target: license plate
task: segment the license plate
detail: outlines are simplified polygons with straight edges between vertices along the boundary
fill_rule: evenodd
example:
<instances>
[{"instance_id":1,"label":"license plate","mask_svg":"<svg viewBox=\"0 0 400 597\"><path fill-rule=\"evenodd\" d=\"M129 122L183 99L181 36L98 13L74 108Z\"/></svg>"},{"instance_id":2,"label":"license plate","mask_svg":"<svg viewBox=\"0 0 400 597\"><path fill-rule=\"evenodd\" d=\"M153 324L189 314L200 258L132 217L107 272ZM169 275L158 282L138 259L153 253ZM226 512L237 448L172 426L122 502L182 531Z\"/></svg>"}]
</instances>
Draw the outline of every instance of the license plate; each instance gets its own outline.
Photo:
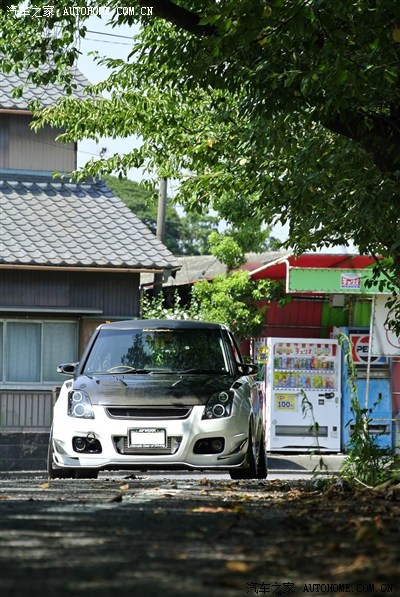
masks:
<instances>
[{"instance_id":1,"label":"license plate","mask_svg":"<svg viewBox=\"0 0 400 597\"><path fill-rule=\"evenodd\" d=\"M149 448L155 447L154 448L166 447L166 429L146 428L136 428L129 430L129 446L136 448L142 448L146 447Z\"/></svg>"}]
</instances>

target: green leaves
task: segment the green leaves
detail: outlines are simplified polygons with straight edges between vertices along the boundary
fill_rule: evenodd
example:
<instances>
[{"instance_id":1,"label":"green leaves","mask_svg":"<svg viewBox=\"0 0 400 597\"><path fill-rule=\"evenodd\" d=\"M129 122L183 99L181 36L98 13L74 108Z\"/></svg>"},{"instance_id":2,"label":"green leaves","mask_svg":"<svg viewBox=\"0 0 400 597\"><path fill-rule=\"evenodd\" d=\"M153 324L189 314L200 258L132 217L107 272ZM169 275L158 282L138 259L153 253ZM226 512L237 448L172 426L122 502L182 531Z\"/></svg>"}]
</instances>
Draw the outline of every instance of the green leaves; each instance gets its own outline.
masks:
<instances>
[{"instance_id":1,"label":"green leaves","mask_svg":"<svg viewBox=\"0 0 400 597\"><path fill-rule=\"evenodd\" d=\"M209 244L208 239L210 232L217 229L219 219L215 216L191 213L185 214L179 214L171 199L168 198L166 216L166 233L164 244L174 255L200 255L209 253ZM124 178L120 179L106 175L105 180L107 184L116 195L122 199L125 203L148 227L155 235L157 224L157 211L158 197L153 186L152 191L144 189L142 185Z\"/></svg>"},{"instance_id":2,"label":"green leaves","mask_svg":"<svg viewBox=\"0 0 400 597\"><path fill-rule=\"evenodd\" d=\"M198 310L197 313L199 318L206 321L225 323L235 334L239 338L253 337L260 333L264 324L266 304L276 299L280 300L284 293L282 285L274 281L266 280L253 281L247 271L238 270L231 273L217 276L210 282L206 281L195 283L192 296Z\"/></svg>"},{"instance_id":3,"label":"green leaves","mask_svg":"<svg viewBox=\"0 0 400 597\"><path fill-rule=\"evenodd\" d=\"M169 306L166 306L162 292L153 297L144 296L143 301L142 313L145 318L158 318L191 319L226 324L239 339L255 336L260 333L263 327L266 307L265 303L276 299L280 300L284 294L283 284L268 280L253 281L247 271L239 270L228 274L224 274L217 276L211 281L198 282L194 284L190 304L187 306L183 306L177 291L168 299ZM284 302L288 301L286 296ZM262 301L262 306L258 303Z\"/></svg>"},{"instance_id":4,"label":"green leaves","mask_svg":"<svg viewBox=\"0 0 400 597\"><path fill-rule=\"evenodd\" d=\"M224 323L229 326L237 337L242 339L254 335L262 329L264 318L264 310L256 307L254 303L257 284L250 279L248 272L242 271L236 271L229 275L221 275L214 278L212 282L199 282L194 285L193 293L194 299L199 306L199 318L208 321Z\"/></svg>"},{"instance_id":5,"label":"green leaves","mask_svg":"<svg viewBox=\"0 0 400 597\"><path fill-rule=\"evenodd\" d=\"M143 142L139 152L89 164L80 176L110 171L126 171L130 164L144 163L151 172L176 179L179 185L179 201L191 210L215 209L231 228L246 221L268 226L277 221L290 223L290 237L287 244L298 252L354 242L361 252L394 256L393 271L399 280L400 247L399 202L400 148L398 15L393 0L381 0L377 6L365 0L338 2L231 0L193 2L179 1L179 17L166 13L163 18L112 16L113 24L139 22L141 27L128 62L107 61L113 72L107 81L93 89L96 94L110 92L108 99L91 99L86 102L63 102L57 108L38 115L38 122L66 128L65 140L136 134ZM32 78L40 62L45 62L50 48L57 49L56 73L40 74L37 81L58 76L67 81L67 68L78 49L73 36L85 36L85 17L79 20L63 15L68 0L57 2L57 16L34 21L2 14L4 69L30 65ZM189 22L192 14L203 29L201 35L194 32ZM246 239L234 238L241 247ZM97 6L107 6L107 2L100 0Z\"/></svg>"}]
</instances>

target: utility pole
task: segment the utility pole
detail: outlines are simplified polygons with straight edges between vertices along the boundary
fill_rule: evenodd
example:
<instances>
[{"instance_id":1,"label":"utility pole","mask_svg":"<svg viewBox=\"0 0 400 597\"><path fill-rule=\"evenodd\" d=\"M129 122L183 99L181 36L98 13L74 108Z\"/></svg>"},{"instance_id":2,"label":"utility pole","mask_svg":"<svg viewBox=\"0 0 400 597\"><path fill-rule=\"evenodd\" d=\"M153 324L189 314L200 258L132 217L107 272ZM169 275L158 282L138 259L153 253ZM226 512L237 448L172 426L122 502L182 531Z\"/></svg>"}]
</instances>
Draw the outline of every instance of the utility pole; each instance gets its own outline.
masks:
<instances>
[{"instance_id":1,"label":"utility pole","mask_svg":"<svg viewBox=\"0 0 400 597\"><path fill-rule=\"evenodd\" d=\"M163 243L165 239L166 217L167 189L167 178L160 178L158 205L157 224L156 237ZM154 295L156 295L160 292L162 288L163 278L163 271L154 275Z\"/></svg>"}]
</instances>

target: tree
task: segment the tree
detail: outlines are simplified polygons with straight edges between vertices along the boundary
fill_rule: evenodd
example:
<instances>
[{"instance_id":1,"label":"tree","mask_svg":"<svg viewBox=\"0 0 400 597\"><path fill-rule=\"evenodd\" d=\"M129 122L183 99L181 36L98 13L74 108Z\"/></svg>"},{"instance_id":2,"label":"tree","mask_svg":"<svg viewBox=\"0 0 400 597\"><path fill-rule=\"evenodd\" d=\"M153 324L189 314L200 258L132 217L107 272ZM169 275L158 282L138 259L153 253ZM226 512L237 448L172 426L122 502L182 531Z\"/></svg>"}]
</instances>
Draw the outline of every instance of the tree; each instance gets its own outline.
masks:
<instances>
[{"instance_id":1,"label":"tree","mask_svg":"<svg viewBox=\"0 0 400 597\"><path fill-rule=\"evenodd\" d=\"M164 242L165 246L175 255L200 255L209 253L209 243L208 238L211 232L218 229L219 217L206 215L196 213L179 215L175 207L168 200L166 211L166 232ZM107 175L104 179L110 188L149 228L155 235L157 226L157 194L146 189L138 183L125 178L120 179L116 177Z\"/></svg>"},{"instance_id":2,"label":"tree","mask_svg":"<svg viewBox=\"0 0 400 597\"><path fill-rule=\"evenodd\" d=\"M350 0L346 2L329 2L325 0L223 0L141 1L135 6L153 6L153 19L139 10L134 14L117 14L122 2L97 0L96 5L114 7L113 23L141 23L141 33L135 40L129 62L107 61L114 70L109 79L92 90L97 93L108 90L111 99L89 99L81 103L68 98L56 109L42 111L37 124L49 123L66 128L65 140L137 133L143 138L143 146L126 156L116 156L87 165L85 174L125 169L145 164L158 175L181 179L179 198L185 206L200 209L210 205L229 222L290 223L289 244L299 252L332 244L341 245L353 240L361 252L387 256L386 270L398 292L400 280L399 186L400 158L400 122L399 99L400 32L398 7L393 0ZM2 16L4 68L24 63L32 66L32 77L41 81L58 75L68 81L67 67L73 63L78 51L75 37L85 35L84 16L78 21L65 10L69 2L59 1L54 16L35 20L6 13ZM54 69L38 75L37 67L47 60L49 50L54 53Z\"/></svg>"},{"instance_id":3,"label":"tree","mask_svg":"<svg viewBox=\"0 0 400 597\"><path fill-rule=\"evenodd\" d=\"M268 280L252 280L248 271L239 270L231 273L218 275L211 282L207 281L198 282L194 285L192 301L198 306L198 318L201 320L224 323L233 331L237 338L241 340L259 335L264 327L265 313L268 304L276 298L281 306L292 300L284 295L284 284L276 281Z\"/></svg>"},{"instance_id":4,"label":"tree","mask_svg":"<svg viewBox=\"0 0 400 597\"><path fill-rule=\"evenodd\" d=\"M206 280L194 283L190 296L188 304L183 304L177 289L165 301L165 296L160 293L152 296L145 294L142 301L142 309L144 318L151 318L194 319L211 322L226 324L240 340L260 335L264 326L265 314L269 303L276 300L281 307L290 302L292 297L286 294L284 282L266 279L253 280L248 271L240 270L232 271L246 261L243 252L239 244L231 236L212 233L210 236L212 253L223 263L227 266L227 273L218 275L211 280Z\"/></svg>"},{"instance_id":5,"label":"tree","mask_svg":"<svg viewBox=\"0 0 400 597\"><path fill-rule=\"evenodd\" d=\"M212 248L223 239L231 239L231 242L239 244L241 248L242 261L238 265L245 262L244 252L260 252L273 249L277 242L270 234L270 228L254 230L254 226L249 226L247 222L240 223L237 227L228 226L222 235L218 231L220 218L216 215L204 215L197 210L179 215L171 200L167 202L166 217L166 233L164 244L174 255L193 255L216 254ZM106 175L105 180L110 189L125 202L125 203L149 228L155 235L157 226L158 197L153 186L153 190L146 189L143 185L129 179Z\"/></svg>"},{"instance_id":6,"label":"tree","mask_svg":"<svg viewBox=\"0 0 400 597\"><path fill-rule=\"evenodd\" d=\"M281 281L265 280L252 280L248 271L239 270L230 273L216 276L213 280L196 282L193 286L190 302L187 306L183 304L176 289L173 295L169 297L169 306L165 304L164 296L160 293L154 296L144 294L142 304L142 313L144 318L151 318L162 319L166 318L177 319L189 319L226 324L239 340L256 336L261 333L264 326L265 312L270 301L277 300L279 305L285 305L292 299L284 294L284 285Z\"/></svg>"}]
</instances>

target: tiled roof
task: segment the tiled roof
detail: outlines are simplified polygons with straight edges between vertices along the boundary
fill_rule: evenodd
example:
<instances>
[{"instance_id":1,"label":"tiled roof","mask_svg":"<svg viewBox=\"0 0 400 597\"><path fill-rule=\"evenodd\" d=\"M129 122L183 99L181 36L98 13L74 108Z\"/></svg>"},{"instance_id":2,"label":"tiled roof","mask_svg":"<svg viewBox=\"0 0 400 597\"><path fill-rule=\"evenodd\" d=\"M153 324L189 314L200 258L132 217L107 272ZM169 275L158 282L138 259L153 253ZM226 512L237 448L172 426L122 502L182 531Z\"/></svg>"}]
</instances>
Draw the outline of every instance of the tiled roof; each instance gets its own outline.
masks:
<instances>
[{"instance_id":1,"label":"tiled roof","mask_svg":"<svg viewBox=\"0 0 400 597\"><path fill-rule=\"evenodd\" d=\"M226 265L222 263L213 255L200 255L198 256L185 256L176 258L180 268L173 277L169 277L163 286L175 286L189 284L204 280L210 280L218 275L227 273L227 269ZM262 266L286 255L286 253L272 251L261 253L246 253L246 263L240 269L246 270L250 272ZM145 274L141 276L141 283L145 286L152 286L154 282L154 277L150 275Z\"/></svg>"},{"instance_id":2,"label":"tiled roof","mask_svg":"<svg viewBox=\"0 0 400 597\"><path fill-rule=\"evenodd\" d=\"M0 71L0 109L17 110L29 110L29 104L34 100L39 100L41 107L49 107L54 105L58 99L66 95L61 85L51 83L47 85L42 85L38 87L27 81L28 71L21 71L18 75L14 73L9 73L5 74ZM83 91L85 87L89 85L89 81L77 69L74 73L73 83L77 86L71 95L76 98L83 99L88 97ZM22 97L18 98L13 97L13 90L22 85L23 87L23 93Z\"/></svg>"},{"instance_id":3,"label":"tiled roof","mask_svg":"<svg viewBox=\"0 0 400 597\"><path fill-rule=\"evenodd\" d=\"M110 191L102 181L79 183L57 180L49 176L34 174L24 175L20 174L8 175L0 170L0 264L51 266L113 267L143 269L175 269L179 266L176 259L126 205Z\"/></svg>"}]
</instances>

